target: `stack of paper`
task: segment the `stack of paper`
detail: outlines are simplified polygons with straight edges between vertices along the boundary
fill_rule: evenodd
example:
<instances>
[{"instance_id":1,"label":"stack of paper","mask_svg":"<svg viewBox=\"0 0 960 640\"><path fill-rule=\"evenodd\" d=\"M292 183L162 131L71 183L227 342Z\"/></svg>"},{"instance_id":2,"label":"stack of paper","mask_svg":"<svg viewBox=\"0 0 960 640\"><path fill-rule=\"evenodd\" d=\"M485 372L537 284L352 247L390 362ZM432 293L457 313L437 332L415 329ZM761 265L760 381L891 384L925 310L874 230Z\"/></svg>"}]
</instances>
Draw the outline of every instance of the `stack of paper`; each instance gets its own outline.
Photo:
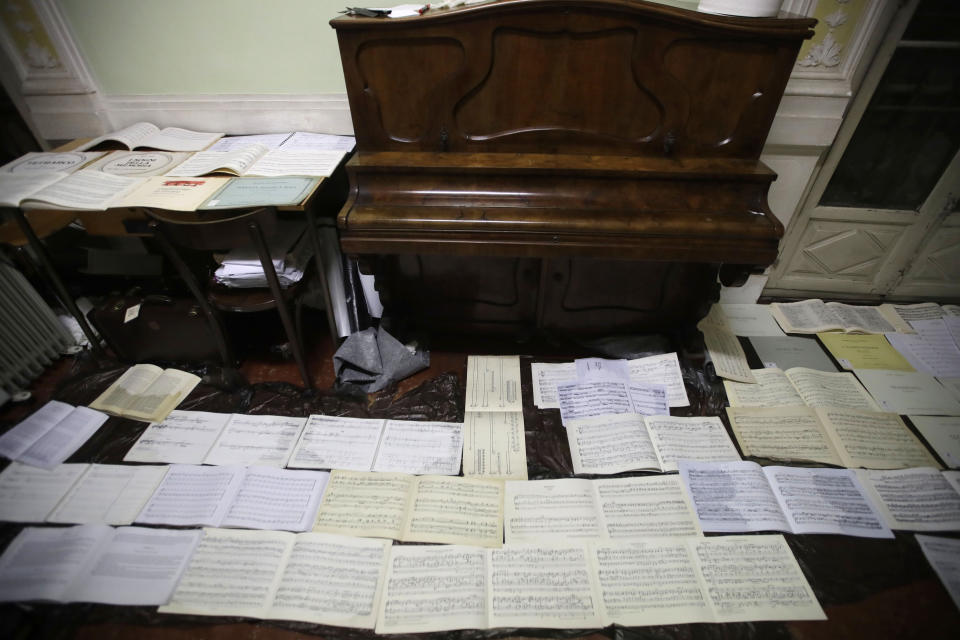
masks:
<instances>
[{"instance_id":1,"label":"stack of paper","mask_svg":"<svg viewBox=\"0 0 960 640\"><path fill-rule=\"evenodd\" d=\"M291 221L281 221L276 232L268 241L272 261L281 287L287 287L300 281L312 253L310 245L302 223ZM267 287L268 283L259 256L253 247L243 247L232 250L228 253L215 273L215 278L218 283L234 288L248 288Z\"/></svg>"}]
</instances>

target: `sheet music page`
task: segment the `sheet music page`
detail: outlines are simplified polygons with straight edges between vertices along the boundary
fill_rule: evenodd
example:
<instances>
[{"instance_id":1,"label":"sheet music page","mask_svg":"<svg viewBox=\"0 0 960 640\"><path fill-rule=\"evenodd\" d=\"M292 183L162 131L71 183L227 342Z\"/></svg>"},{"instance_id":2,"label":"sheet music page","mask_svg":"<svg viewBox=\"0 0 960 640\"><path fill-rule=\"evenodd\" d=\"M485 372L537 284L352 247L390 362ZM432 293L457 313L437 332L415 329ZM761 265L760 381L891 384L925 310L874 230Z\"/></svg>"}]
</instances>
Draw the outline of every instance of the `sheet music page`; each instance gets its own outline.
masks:
<instances>
[{"instance_id":1,"label":"sheet music page","mask_svg":"<svg viewBox=\"0 0 960 640\"><path fill-rule=\"evenodd\" d=\"M122 459L126 462L201 464L226 424L231 419L231 414L194 411L173 410L162 422L152 422Z\"/></svg>"},{"instance_id":2,"label":"sheet music page","mask_svg":"<svg viewBox=\"0 0 960 640\"><path fill-rule=\"evenodd\" d=\"M526 443L524 428L523 414L518 412L474 412L465 415L463 450L463 476L468 477L481 477L518 480L526 480L528 476L527 471Z\"/></svg>"},{"instance_id":3,"label":"sheet music page","mask_svg":"<svg viewBox=\"0 0 960 640\"><path fill-rule=\"evenodd\" d=\"M488 627L487 610L487 560L489 551L475 547L450 545L405 546L393 545L390 550L390 557L376 624L376 634L409 633L461 629L484 629Z\"/></svg>"},{"instance_id":4,"label":"sheet music page","mask_svg":"<svg viewBox=\"0 0 960 640\"><path fill-rule=\"evenodd\" d=\"M927 466L940 468L939 464L920 441L909 429L897 414L835 409L817 409L817 415L828 434L837 446L846 467L860 467L876 469L892 469Z\"/></svg>"},{"instance_id":5,"label":"sheet music page","mask_svg":"<svg viewBox=\"0 0 960 640\"><path fill-rule=\"evenodd\" d=\"M592 481L574 478L528 481L507 481L505 486L504 509L504 539L507 544L553 542L562 542L578 538L596 539L604 537L604 529L600 517Z\"/></svg>"},{"instance_id":6,"label":"sheet music page","mask_svg":"<svg viewBox=\"0 0 960 640\"><path fill-rule=\"evenodd\" d=\"M308 419L301 436L290 457L288 467L335 469L355 471L371 471L385 420L352 418L320 415L311 415Z\"/></svg>"},{"instance_id":7,"label":"sheet music page","mask_svg":"<svg viewBox=\"0 0 960 640\"><path fill-rule=\"evenodd\" d=\"M854 375L848 372L833 373L808 369L796 368L785 371L787 376L807 406L823 408L831 407L875 411L881 410L872 397Z\"/></svg>"},{"instance_id":8,"label":"sheet music page","mask_svg":"<svg viewBox=\"0 0 960 640\"><path fill-rule=\"evenodd\" d=\"M696 515L685 493L680 477L675 474L595 480L593 484L607 537L612 539L621 538L655 536L694 536L702 534Z\"/></svg>"},{"instance_id":9,"label":"sheet music page","mask_svg":"<svg viewBox=\"0 0 960 640\"><path fill-rule=\"evenodd\" d=\"M355 137L353 136L298 132L293 133L287 140L282 143L282 148L290 150L339 150L347 152L353 150L355 143Z\"/></svg>"},{"instance_id":10,"label":"sheet music page","mask_svg":"<svg viewBox=\"0 0 960 640\"><path fill-rule=\"evenodd\" d=\"M245 175L273 177L288 176L315 176L330 177L347 153L342 150L294 150L284 147L269 151L260 158L246 171Z\"/></svg>"},{"instance_id":11,"label":"sheet music page","mask_svg":"<svg viewBox=\"0 0 960 640\"><path fill-rule=\"evenodd\" d=\"M132 399L124 410L124 416L147 421L162 421L189 394L200 381L200 377L187 372L174 369L167 369L157 378L140 394Z\"/></svg>"},{"instance_id":12,"label":"sheet music page","mask_svg":"<svg viewBox=\"0 0 960 640\"><path fill-rule=\"evenodd\" d=\"M73 485L91 465L85 464L61 464L51 470L41 469L12 461L0 474L0 520L11 522L44 522L48 515Z\"/></svg>"},{"instance_id":13,"label":"sheet music page","mask_svg":"<svg viewBox=\"0 0 960 640\"><path fill-rule=\"evenodd\" d=\"M407 523L401 539L407 541L430 542L453 544L468 544L476 546L500 547L503 540L503 516L504 484L502 480L436 476L420 476L415 479L414 494Z\"/></svg>"},{"instance_id":14,"label":"sheet music page","mask_svg":"<svg viewBox=\"0 0 960 640\"><path fill-rule=\"evenodd\" d=\"M566 383L557 385L561 416L561 420L564 425L571 420L601 415L609 415L629 413L633 413L633 407L629 387L626 383L613 381L596 381L598 382Z\"/></svg>"},{"instance_id":15,"label":"sheet music page","mask_svg":"<svg viewBox=\"0 0 960 640\"><path fill-rule=\"evenodd\" d=\"M721 420L717 416L683 417L661 416L646 416L644 420L658 456L663 471L677 471L679 460L720 461L740 461L740 455L730 438Z\"/></svg>"},{"instance_id":16,"label":"sheet music page","mask_svg":"<svg viewBox=\"0 0 960 640\"><path fill-rule=\"evenodd\" d=\"M20 202L22 208L29 209L41 209L60 208L70 210L99 211L105 210L136 188L146 179L142 178L112 175L91 170L79 170L29 195Z\"/></svg>"},{"instance_id":17,"label":"sheet music page","mask_svg":"<svg viewBox=\"0 0 960 640\"><path fill-rule=\"evenodd\" d=\"M960 468L960 416L918 416L910 415L909 418L923 437L949 468Z\"/></svg>"},{"instance_id":18,"label":"sheet music page","mask_svg":"<svg viewBox=\"0 0 960 640\"><path fill-rule=\"evenodd\" d=\"M318 471L275 469L271 467L250 467L246 471L241 484L222 522L223 527L296 531L308 531L314 522L330 473Z\"/></svg>"},{"instance_id":19,"label":"sheet music page","mask_svg":"<svg viewBox=\"0 0 960 640\"><path fill-rule=\"evenodd\" d=\"M599 542L590 545L593 562L596 567L604 624L614 623L626 626L669 625L713 621L713 614L706 599L706 591L701 585L692 551L687 538L668 537L618 542Z\"/></svg>"},{"instance_id":20,"label":"sheet music page","mask_svg":"<svg viewBox=\"0 0 960 640\"><path fill-rule=\"evenodd\" d=\"M281 571L293 545L295 534L275 531L232 530L207 528L168 604L159 608L158 613L234 616L261 618L265 616L276 591Z\"/></svg>"},{"instance_id":21,"label":"sheet music page","mask_svg":"<svg viewBox=\"0 0 960 640\"><path fill-rule=\"evenodd\" d=\"M577 380L581 382L606 380L621 381L628 381L630 377L627 361L623 359L611 359L594 357L579 358L574 361L577 374Z\"/></svg>"},{"instance_id":22,"label":"sheet music page","mask_svg":"<svg viewBox=\"0 0 960 640\"><path fill-rule=\"evenodd\" d=\"M260 144L255 143L246 145L227 151L203 151L193 154L189 159L167 172L166 176L194 177L216 172L223 172L242 175L256 163L258 159L268 152L268 148Z\"/></svg>"},{"instance_id":23,"label":"sheet music page","mask_svg":"<svg viewBox=\"0 0 960 640\"><path fill-rule=\"evenodd\" d=\"M19 458L21 462L42 468L51 469L60 464L84 444L103 424L109 418L107 414L82 406L78 406L31 445Z\"/></svg>"},{"instance_id":24,"label":"sheet music page","mask_svg":"<svg viewBox=\"0 0 960 640\"><path fill-rule=\"evenodd\" d=\"M139 122L120 130L110 133L102 135L77 148L79 152L97 145L101 142L107 140L115 140L120 142L131 149L139 145L145 140L159 132L159 127L147 122Z\"/></svg>"},{"instance_id":25,"label":"sheet music page","mask_svg":"<svg viewBox=\"0 0 960 640\"><path fill-rule=\"evenodd\" d=\"M463 451L463 423L398 420L386 420L372 471L440 475L456 475L460 474L461 458Z\"/></svg>"},{"instance_id":26,"label":"sheet music page","mask_svg":"<svg viewBox=\"0 0 960 640\"><path fill-rule=\"evenodd\" d=\"M842 325L834 312L819 299L811 299L792 303L770 303L770 313L778 323L785 333L803 333L807 334L835 330L843 330Z\"/></svg>"},{"instance_id":27,"label":"sheet music page","mask_svg":"<svg viewBox=\"0 0 960 640\"><path fill-rule=\"evenodd\" d=\"M597 598L594 593L589 556L585 546L566 543L558 546L511 545L491 551L488 572L488 596L489 618L488 627L524 627L570 629L602 627Z\"/></svg>"},{"instance_id":28,"label":"sheet music page","mask_svg":"<svg viewBox=\"0 0 960 640\"><path fill-rule=\"evenodd\" d=\"M109 542L102 546L93 560L67 590L65 596L68 600L123 605L163 605L168 602L190 559L202 535L201 530L172 530L138 527L122 527L115 530Z\"/></svg>"},{"instance_id":29,"label":"sheet music page","mask_svg":"<svg viewBox=\"0 0 960 640\"><path fill-rule=\"evenodd\" d=\"M783 535L764 535L760 536L729 536L698 538L690 541L702 580L718 622L781 620L822 620L826 617Z\"/></svg>"},{"instance_id":30,"label":"sheet music page","mask_svg":"<svg viewBox=\"0 0 960 640\"><path fill-rule=\"evenodd\" d=\"M20 174L0 173L0 206L11 207L19 207L21 202L27 199L34 194L39 192L70 175L66 172L60 171L54 171L49 173L43 172L31 172Z\"/></svg>"},{"instance_id":31,"label":"sheet music page","mask_svg":"<svg viewBox=\"0 0 960 640\"><path fill-rule=\"evenodd\" d=\"M170 465L164 479L135 521L141 523L188 526L193 525L217 526L224 518L239 488L245 472L243 467L216 467L185 465Z\"/></svg>"},{"instance_id":32,"label":"sheet music page","mask_svg":"<svg viewBox=\"0 0 960 640\"><path fill-rule=\"evenodd\" d=\"M855 370L856 375L870 393L878 402L883 410L903 415L960 415L960 401L932 376L921 372L886 371L880 370Z\"/></svg>"},{"instance_id":33,"label":"sheet music page","mask_svg":"<svg viewBox=\"0 0 960 640\"><path fill-rule=\"evenodd\" d=\"M557 384L576 382L577 378L575 362L553 363L531 363L531 371L533 386L534 403L536 407L543 409L548 408L560 408L557 392Z\"/></svg>"},{"instance_id":34,"label":"sheet music page","mask_svg":"<svg viewBox=\"0 0 960 640\"><path fill-rule=\"evenodd\" d=\"M736 336L761 336L782 337L786 335L771 314L769 305L753 304L720 304L719 306L725 318L728 327Z\"/></svg>"},{"instance_id":35,"label":"sheet music page","mask_svg":"<svg viewBox=\"0 0 960 640\"><path fill-rule=\"evenodd\" d=\"M877 306L849 305L837 302L830 302L825 305L835 314L846 331L862 331L866 333L882 334L896 331L895 327L888 322Z\"/></svg>"},{"instance_id":36,"label":"sheet music page","mask_svg":"<svg viewBox=\"0 0 960 640\"><path fill-rule=\"evenodd\" d=\"M162 374L163 369L154 365L146 364L138 364L129 368L89 405L90 408L116 414L124 410L136 395L141 393L158 377Z\"/></svg>"},{"instance_id":37,"label":"sheet music page","mask_svg":"<svg viewBox=\"0 0 960 640\"><path fill-rule=\"evenodd\" d=\"M628 414L600 416L571 420L566 425L566 431L575 474L611 474L640 469L662 470L642 416L636 414Z\"/></svg>"},{"instance_id":38,"label":"sheet music page","mask_svg":"<svg viewBox=\"0 0 960 640\"><path fill-rule=\"evenodd\" d=\"M114 531L106 525L83 525L74 527L25 527L9 545L0 558L0 602L27 600L62 600L69 586L80 573L96 551L112 537Z\"/></svg>"},{"instance_id":39,"label":"sheet music page","mask_svg":"<svg viewBox=\"0 0 960 640\"><path fill-rule=\"evenodd\" d=\"M912 323L917 335L910 335L895 333L888 334L886 338L895 349L901 353L916 370L938 377L960 377L960 350L943 319L917 320Z\"/></svg>"},{"instance_id":40,"label":"sheet music page","mask_svg":"<svg viewBox=\"0 0 960 640\"><path fill-rule=\"evenodd\" d=\"M56 400L52 400L0 436L0 455L15 460L22 454L35 442L53 428L61 420L73 411L73 406Z\"/></svg>"},{"instance_id":41,"label":"sheet music page","mask_svg":"<svg viewBox=\"0 0 960 640\"><path fill-rule=\"evenodd\" d=\"M728 407L726 411L733 431L744 455L780 460L802 460L844 466L844 461L813 409L805 407L755 408Z\"/></svg>"},{"instance_id":42,"label":"sheet music page","mask_svg":"<svg viewBox=\"0 0 960 640\"><path fill-rule=\"evenodd\" d=\"M910 323L915 320L926 320L942 318L944 314L942 308L936 303L929 302L909 305L889 304L879 305L878 309L887 321L894 325L898 332L909 333L915 332Z\"/></svg>"},{"instance_id":43,"label":"sheet music page","mask_svg":"<svg viewBox=\"0 0 960 640\"><path fill-rule=\"evenodd\" d=\"M948 531L960 529L960 494L937 469L920 467L898 470L881 471L873 470L858 470L857 472L892 529L923 531Z\"/></svg>"},{"instance_id":44,"label":"sheet music page","mask_svg":"<svg viewBox=\"0 0 960 640\"><path fill-rule=\"evenodd\" d=\"M132 523L161 481L167 470L166 466L142 466L91 464L87 472L79 479L47 518L47 522L62 523L123 525Z\"/></svg>"},{"instance_id":45,"label":"sheet music page","mask_svg":"<svg viewBox=\"0 0 960 640\"><path fill-rule=\"evenodd\" d=\"M313 529L314 531L346 535L400 539L411 499L415 476L405 474L361 472L334 470L330 476Z\"/></svg>"},{"instance_id":46,"label":"sheet music page","mask_svg":"<svg viewBox=\"0 0 960 640\"><path fill-rule=\"evenodd\" d=\"M784 372L777 368L751 369L757 383L753 384L724 380L723 384L729 403L730 407L762 407L803 406L804 402Z\"/></svg>"},{"instance_id":47,"label":"sheet music page","mask_svg":"<svg viewBox=\"0 0 960 640\"><path fill-rule=\"evenodd\" d=\"M233 414L203 462L214 465L262 466L281 467L285 466L308 418L263 415Z\"/></svg>"},{"instance_id":48,"label":"sheet music page","mask_svg":"<svg viewBox=\"0 0 960 640\"><path fill-rule=\"evenodd\" d=\"M704 532L737 532L770 530L789 531L789 524L760 466L750 461L730 462L695 462L681 461L679 465L680 473Z\"/></svg>"},{"instance_id":49,"label":"sheet music page","mask_svg":"<svg viewBox=\"0 0 960 640\"><path fill-rule=\"evenodd\" d=\"M793 533L826 533L875 538L894 538L893 534L883 521L880 514L858 480L855 471L847 469L799 468L778 466L764 467L764 472L789 522Z\"/></svg>"},{"instance_id":50,"label":"sheet music page","mask_svg":"<svg viewBox=\"0 0 960 640\"><path fill-rule=\"evenodd\" d=\"M305 533L297 535L280 579L271 607L264 617L273 619L296 620L314 623L355 628L374 629L380 592L384 580L391 543L386 540L359 538L318 533Z\"/></svg>"},{"instance_id":51,"label":"sheet music page","mask_svg":"<svg viewBox=\"0 0 960 640\"><path fill-rule=\"evenodd\" d=\"M222 133L200 132L174 127L167 127L161 130L154 132L145 140L141 140L134 146L150 147L173 151L200 151L224 135Z\"/></svg>"},{"instance_id":52,"label":"sheet music page","mask_svg":"<svg viewBox=\"0 0 960 640\"><path fill-rule=\"evenodd\" d=\"M293 135L290 131L285 133L260 134L229 136L221 138L205 150L211 152L221 152L230 151L249 146L253 144L257 144L268 149L273 149L279 147Z\"/></svg>"},{"instance_id":53,"label":"sheet music page","mask_svg":"<svg viewBox=\"0 0 960 640\"><path fill-rule=\"evenodd\" d=\"M951 538L938 537L918 534L916 538L927 560L938 576L958 608L960 608L960 540Z\"/></svg>"},{"instance_id":54,"label":"sheet music page","mask_svg":"<svg viewBox=\"0 0 960 640\"><path fill-rule=\"evenodd\" d=\"M630 380L635 383L661 384L666 386L667 399L670 407L682 407L689 406L689 400L686 392L678 357L675 352L628 360L628 367L630 374Z\"/></svg>"},{"instance_id":55,"label":"sheet music page","mask_svg":"<svg viewBox=\"0 0 960 640\"><path fill-rule=\"evenodd\" d=\"M715 372L720 377L741 382L754 383L755 380L747 362L746 357L737 337L727 329L710 325L703 325L702 330L706 347L713 363Z\"/></svg>"},{"instance_id":56,"label":"sheet music page","mask_svg":"<svg viewBox=\"0 0 960 640\"><path fill-rule=\"evenodd\" d=\"M479 411L522 411L522 400L520 390L520 371L519 356L487 356L469 355L467 369L466 412Z\"/></svg>"},{"instance_id":57,"label":"sheet music page","mask_svg":"<svg viewBox=\"0 0 960 640\"><path fill-rule=\"evenodd\" d=\"M628 390L633 412L639 414L647 416L660 415L670 415L666 389L664 385L631 382L628 386Z\"/></svg>"}]
</instances>

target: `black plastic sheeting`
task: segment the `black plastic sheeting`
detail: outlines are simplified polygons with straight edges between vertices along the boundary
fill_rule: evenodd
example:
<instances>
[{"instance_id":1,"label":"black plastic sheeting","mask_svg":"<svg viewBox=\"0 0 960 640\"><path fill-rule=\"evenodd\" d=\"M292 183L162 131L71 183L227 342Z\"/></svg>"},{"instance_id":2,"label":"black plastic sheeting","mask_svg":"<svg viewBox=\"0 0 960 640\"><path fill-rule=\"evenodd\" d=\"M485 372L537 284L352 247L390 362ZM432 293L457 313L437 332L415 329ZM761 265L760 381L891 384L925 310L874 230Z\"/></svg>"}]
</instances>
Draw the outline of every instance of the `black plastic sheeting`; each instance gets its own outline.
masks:
<instances>
[{"instance_id":1,"label":"black plastic sheeting","mask_svg":"<svg viewBox=\"0 0 960 640\"><path fill-rule=\"evenodd\" d=\"M263 383L227 390L216 369L192 371L205 379L178 408L218 412L302 416L314 414L418 420L463 421L465 388L457 373L443 373L400 396L394 386L373 396L338 395L332 391L305 390L286 383ZM262 621L252 619L158 614L154 608L81 604L64 605L21 603L0 606L0 637L68 638L80 633L84 637L100 637L109 628L111 637L132 638L157 627L185 637L280 637L291 631L338 640L378 637L373 632L287 621ZM895 540L880 540L828 535L785 536L823 607L861 602L879 593L919 582L937 581L912 535L898 533ZM512 636L568 638L587 636L616 639L654 639L727 640L798 637L798 629L788 621L723 624L694 624L628 628L614 626L599 630L496 629L487 631L471 630L398 636L433 640L490 639ZM572 464L559 410L539 410L533 406L530 363L552 359L523 356L520 360L529 479L573 477ZM53 397L75 405L88 404L128 367L112 361L98 361L88 354L78 358L71 373ZM112 417L68 462L119 463L146 427L146 423ZM681 368L691 406L671 411L675 415L717 415L725 421L726 398L720 380L681 359ZM672 351L668 342L654 337L609 338L584 345L586 355L632 358ZM928 589L939 597L937 617L947 619L955 631L960 618L947 597L934 586ZM5 523L0 526L0 543L4 548L22 527ZM910 619L893 628L914 629ZM601 477L620 477L645 474L640 472ZM758 365L748 347L748 356ZM772 462L753 458L762 464Z\"/></svg>"}]
</instances>

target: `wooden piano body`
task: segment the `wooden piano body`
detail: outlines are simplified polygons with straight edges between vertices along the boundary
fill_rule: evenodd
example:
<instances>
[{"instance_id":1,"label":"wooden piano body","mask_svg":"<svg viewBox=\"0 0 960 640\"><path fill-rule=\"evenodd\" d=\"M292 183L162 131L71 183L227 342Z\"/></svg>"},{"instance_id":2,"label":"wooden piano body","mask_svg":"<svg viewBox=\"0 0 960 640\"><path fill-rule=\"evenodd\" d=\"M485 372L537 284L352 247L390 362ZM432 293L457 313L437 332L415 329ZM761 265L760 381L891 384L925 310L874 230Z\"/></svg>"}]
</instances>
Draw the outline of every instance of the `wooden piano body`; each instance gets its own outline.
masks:
<instances>
[{"instance_id":1,"label":"wooden piano body","mask_svg":"<svg viewBox=\"0 0 960 640\"><path fill-rule=\"evenodd\" d=\"M715 298L718 271L734 279L774 261L783 228L770 211L765 198L775 174L758 159L802 40L811 35L812 19L792 17L762 19L721 17L640 1L610 0L506 0L401 19L343 17L330 22L337 32L358 150L348 164L350 196L338 219L343 251L374 272L387 311L427 329L523 331L533 329L589 334L664 330L697 321Z\"/></svg>"}]
</instances>

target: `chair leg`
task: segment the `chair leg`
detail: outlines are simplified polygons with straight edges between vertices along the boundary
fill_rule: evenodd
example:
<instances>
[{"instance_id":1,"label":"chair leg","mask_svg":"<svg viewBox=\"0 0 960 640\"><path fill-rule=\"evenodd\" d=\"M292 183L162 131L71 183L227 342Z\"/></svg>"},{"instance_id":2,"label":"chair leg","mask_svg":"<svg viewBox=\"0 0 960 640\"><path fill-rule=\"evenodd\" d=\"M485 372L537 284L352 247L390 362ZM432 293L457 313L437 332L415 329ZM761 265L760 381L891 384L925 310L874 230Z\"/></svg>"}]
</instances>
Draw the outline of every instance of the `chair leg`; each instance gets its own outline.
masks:
<instances>
[{"instance_id":1,"label":"chair leg","mask_svg":"<svg viewBox=\"0 0 960 640\"><path fill-rule=\"evenodd\" d=\"M231 370L235 365L233 355L225 337L220 317L200 289L193 274L188 267L165 234L161 226L155 221L151 221L148 225L167 257L175 267L179 275L188 287L212 328L217 347L225 367Z\"/></svg>"},{"instance_id":2,"label":"chair leg","mask_svg":"<svg viewBox=\"0 0 960 640\"><path fill-rule=\"evenodd\" d=\"M248 223L248 230L252 241L258 252L259 257L271 291L275 298L278 311L288 339L292 347L305 388L313 388L312 380L307 367L304 349L297 333L275 271L268 246L258 223L251 219Z\"/></svg>"},{"instance_id":3,"label":"chair leg","mask_svg":"<svg viewBox=\"0 0 960 640\"><path fill-rule=\"evenodd\" d=\"M332 347L335 351L339 345L339 336L336 324L329 284L321 253L321 244L317 228L316 216L309 206L306 210L308 235L314 254L314 259L321 285L329 331L331 336Z\"/></svg>"}]
</instances>

